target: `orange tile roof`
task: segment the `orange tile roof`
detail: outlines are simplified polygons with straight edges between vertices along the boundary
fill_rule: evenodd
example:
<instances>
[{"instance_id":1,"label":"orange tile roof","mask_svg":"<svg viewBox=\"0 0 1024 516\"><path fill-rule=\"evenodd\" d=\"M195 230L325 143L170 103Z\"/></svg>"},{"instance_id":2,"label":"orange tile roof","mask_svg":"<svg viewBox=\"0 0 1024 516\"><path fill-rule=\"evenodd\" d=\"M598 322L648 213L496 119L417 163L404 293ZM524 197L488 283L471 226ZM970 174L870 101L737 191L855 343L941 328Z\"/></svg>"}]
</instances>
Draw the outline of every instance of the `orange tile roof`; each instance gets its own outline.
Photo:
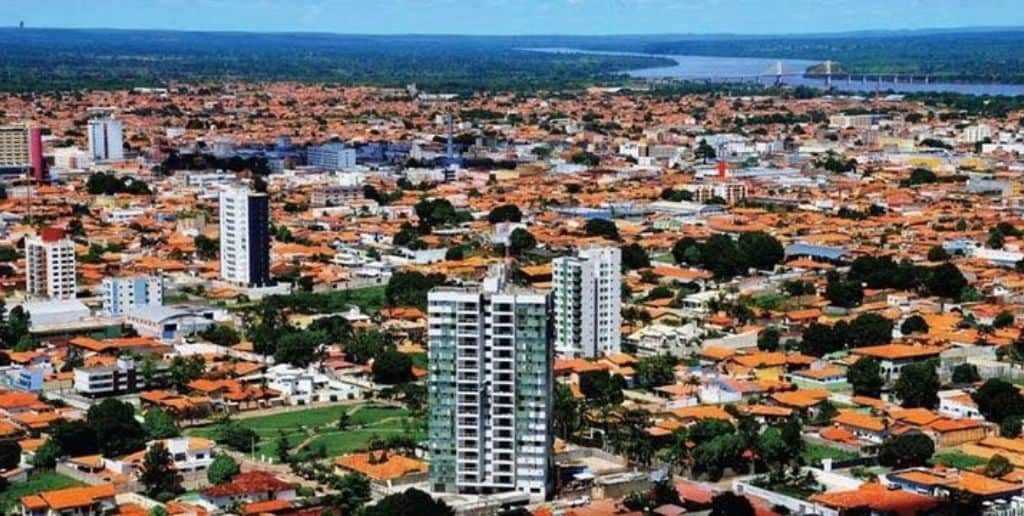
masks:
<instances>
[{"instance_id":1,"label":"orange tile roof","mask_svg":"<svg viewBox=\"0 0 1024 516\"><path fill-rule=\"evenodd\" d=\"M28 508L35 510L47 508L54 511L61 511L74 508L83 508L88 507L100 500L108 498L112 501L116 491L111 483L97 486L75 487L43 492L36 495L32 495L21 498L21 503Z\"/></svg>"},{"instance_id":2,"label":"orange tile roof","mask_svg":"<svg viewBox=\"0 0 1024 516\"><path fill-rule=\"evenodd\" d=\"M837 416L832 419L833 423L859 428L874 432L880 432L884 431L886 427L885 422L878 418L864 414L855 410L841 410Z\"/></svg>"},{"instance_id":3,"label":"orange tile roof","mask_svg":"<svg viewBox=\"0 0 1024 516\"><path fill-rule=\"evenodd\" d=\"M784 405L801 408L807 408L818 404L826 400L829 395L828 391L823 389L803 389L798 391L780 392L771 394L771 398L777 402Z\"/></svg>"},{"instance_id":4,"label":"orange tile roof","mask_svg":"<svg viewBox=\"0 0 1024 516\"><path fill-rule=\"evenodd\" d=\"M850 510L861 508L868 508L874 511L902 516L912 516L938 505L942 502L935 498L899 489L891 490L876 482L870 482L862 485L855 490L814 494L810 500L835 509Z\"/></svg>"},{"instance_id":5,"label":"orange tile roof","mask_svg":"<svg viewBox=\"0 0 1024 516\"><path fill-rule=\"evenodd\" d=\"M857 355L871 356L882 359L894 360L930 357L939 355L946 348L934 346L919 346L903 344L887 344L875 346L861 347L852 350L852 354Z\"/></svg>"}]
</instances>

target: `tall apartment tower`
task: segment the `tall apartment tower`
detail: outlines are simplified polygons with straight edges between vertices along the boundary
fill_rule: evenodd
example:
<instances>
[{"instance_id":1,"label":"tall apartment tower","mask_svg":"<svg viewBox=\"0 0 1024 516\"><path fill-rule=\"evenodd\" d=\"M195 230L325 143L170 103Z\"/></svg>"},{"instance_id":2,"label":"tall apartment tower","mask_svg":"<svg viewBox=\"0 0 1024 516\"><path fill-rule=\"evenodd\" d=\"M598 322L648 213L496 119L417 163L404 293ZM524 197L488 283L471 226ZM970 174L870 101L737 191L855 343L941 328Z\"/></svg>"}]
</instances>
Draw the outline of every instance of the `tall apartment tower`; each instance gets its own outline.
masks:
<instances>
[{"instance_id":1,"label":"tall apartment tower","mask_svg":"<svg viewBox=\"0 0 1024 516\"><path fill-rule=\"evenodd\" d=\"M269 198L266 193L255 193L246 188L227 188L221 192L219 199L220 239L220 263L221 279L241 286L262 287L270 285L270 241Z\"/></svg>"},{"instance_id":2,"label":"tall apartment tower","mask_svg":"<svg viewBox=\"0 0 1024 516\"><path fill-rule=\"evenodd\" d=\"M158 276L140 276L136 277L126 277L106 278L102 279L102 308L104 313L111 316L121 316L126 315L137 307L163 304L164 284L163 278Z\"/></svg>"},{"instance_id":3,"label":"tall apartment tower","mask_svg":"<svg viewBox=\"0 0 1024 516\"><path fill-rule=\"evenodd\" d=\"M64 236L63 230L55 228L47 228L42 230L40 235L25 238L26 268L26 292L29 298L57 299L74 299L76 295L76 271L74 242Z\"/></svg>"},{"instance_id":4,"label":"tall apartment tower","mask_svg":"<svg viewBox=\"0 0 1024 516\"><path fill-rule=\"evenodd\" d=\"M117 161L123 159L123 123L108 112L101 112L88 121L88 139L90 155L94 161Z\"/></svg>"},{"instance_id":5,"label":"tall apartment tower","mask_svg":"<svg viewBox=\"0 0 1024 516\"><path fill-rule=\"evenodd\" d=\"M621 251L617 247L597 247L578 250L577 256L556 258L553 262L555 350L559 357L573 358L578 357L592 358L604 354L619 353L621 344Z\"/></svg>"},{"instance_id":6,"label":"tall apartment tower","mask_svg":"<svg viewBox=\"0 0 1024 516\"><path fill-rule=\"evenodd\" d=\"M433 489L444 492L471 493L520 492L541 500L551 491L552 441L550 429L553 401L553 350L551 345L550 302L547 294L510 285L506 280L506 269L500 266L491 270L481 286L468 288L438 287L428 294L430 372L428 394L430 410L430 481Z\"/></svg>"}]
</instances>

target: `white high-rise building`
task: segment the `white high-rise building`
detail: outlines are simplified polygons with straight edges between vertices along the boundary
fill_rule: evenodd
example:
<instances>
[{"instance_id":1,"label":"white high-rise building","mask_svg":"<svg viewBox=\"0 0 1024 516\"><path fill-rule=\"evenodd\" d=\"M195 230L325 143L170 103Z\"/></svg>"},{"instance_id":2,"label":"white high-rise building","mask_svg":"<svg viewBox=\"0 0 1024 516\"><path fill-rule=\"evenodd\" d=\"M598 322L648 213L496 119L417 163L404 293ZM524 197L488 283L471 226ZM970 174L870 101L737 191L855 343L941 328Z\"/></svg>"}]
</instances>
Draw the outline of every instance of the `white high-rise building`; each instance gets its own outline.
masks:
<instances>
[{"instance_id":1,"label":"white high-rise building","mask_svg":"<svg viewBox=\"0 0 1024 516\"><path fill-rule=\"evenodd\" d=\"M121 316L126 315L137 307L163 304L164 284L163 278L155 276L104 278L102 282L102 307L105 314L113 316Z\"/></svg>"},{"instance_id":2,"label":"white high-rise building","mask_svg":"<svg viewBox=\"0 0 1024 516\"><path fill-rule=\"evenodd\" d=\"M320 146L310 147L307 151L307 165L332 170L341 170L350 169L356 166L356 153L355 149L340 143L328 143Z\"/></svg>"},{"instance_id":3,"label":"white high-rise building","mask_svg":"<svg viewBox=\"0 0 1024 516\"><path fill-rule=\"evenodd\" d=\"M219 200L220 240L220 263L221 279L238 285L252 287L270 286L269 260L270 244L269 198L266 193L255 193L246 188L227 188L221 192Z\"/></svg>"},{"instance_id":4,"label":"white high-rise building","mask_svg":"<svg viewBox=\"0 0 1024 516\"><path fill-rule=\"evenodd\" d=\"M553 262L555 349L557 356L571 358L578 357L593 358L602 354L619 353L621 345L621 250L615 247L580 249L577 256L556 258Z\"/></svg>"},{"instance_id":5,"label":"white high-rise building","mask_svg":"<svg viewBox=\"0 0 1024 516\"><path fill-rule=\"evenodd\" d=\"M432 489L443 492L480 493L515 491L527 494L533 499L542 499L551 491L552 441L550 430L553 400L553 355L549 320L550 302L547 294L510 285L506 281L506 269L500 266L492 270L481 286L469 288L439 287L428 294L429 331L430 481Z\"/></svg>"},{"instance_id":6,"label":"white high-rise building","mask_svg":"<svg viewBox=\"0 0 1024 516\"><path fill-rule=\"evenodd\" d=\"M124 159L123 148L123 127L121 121L108 114L104 114L90 119L88 123L89 127L88 136L90 154L93 160L100 161L116 161Z\"/></svg>"},{"instance_id":7,"label":"white high-rise building","mask_svg":"<svg viewBox=\"0 0 1024 516\"><path fill-rule=\"evenodd\" d=\"M76 275L75 250L73 241L65 237L62 230L55 228L45 228L38 236L26 237L25 242L26 264L26 292L29 298L56 299L74 299L76 295Z\"/></svg>"}]
</instances>

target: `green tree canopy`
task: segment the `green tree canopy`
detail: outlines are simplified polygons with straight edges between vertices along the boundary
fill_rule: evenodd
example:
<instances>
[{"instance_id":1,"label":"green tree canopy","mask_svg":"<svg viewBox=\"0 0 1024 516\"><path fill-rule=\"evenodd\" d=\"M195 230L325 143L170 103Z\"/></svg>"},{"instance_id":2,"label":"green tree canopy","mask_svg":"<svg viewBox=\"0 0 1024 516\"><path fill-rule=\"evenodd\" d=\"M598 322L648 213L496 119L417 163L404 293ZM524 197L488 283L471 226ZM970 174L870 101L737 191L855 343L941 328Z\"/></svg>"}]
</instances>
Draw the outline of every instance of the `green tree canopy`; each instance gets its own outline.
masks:
<instances>
[{"instance_id":1,"label":"green tree canopy","mask_svg":"<svg viewBox=\"0 0 1024 516\"><path fill-rule=\"evenodd\" d=\"M88 409L86 421L88 425L95 433L100 452L107 457L117 457L145 449L146 433L142 425L135 419L134 408L129 404L112 398L108 398L99 403L93 405Z\"/></svg>"},{"instance_id":2,"label":"green tree canopy","mask_svg":"<svg viewBox=\"0 0 1024 516\"><path fill-rule=\"evenodd\" d=\"M210 483L216 485L227 483L231 481L240 471L239 465L230 455L224 454L219 454L210 465L207 471L207 478Z\"/></svg>"},{"instance_id":3,"label":"green tree canopy","mask_svg":"<svg viewBox=\"0 0 1024 516\"><path fill-rule=\"evenodd\" d=\"M902 407L913 408L919 407L928 408L935 408L939 402L937 394L940 387L940 380L936 370L937 364L935 360L925 360L906 365L901 369L899 378L894 385L894 393L900 398Z\"/></svg>"},{"instance_id":4,"label":"green tree canopy","mask_svg":"<svg viewBox=\"0 0 1024 516\"><path fill-rule=\"evenodd\" d=\"M158 408L151 408L145 413L143 425L148 439L152 440L176 437L180 435L180 431L173 418L164 411Z\"/></svg>"},{"instance_id":5,"label":"green tree canopy","mask_svg":"<svg viewBox=\"0 0 1024 516\"><path fill-rule=\"evenodd\" d=\"M934 442L927 435L911 433L892 438L884 442L880 448L879 455L879 463L888 467L899 469L926 465L934 453L935 449Z\"/></svg>"},{"instance_id":6,"label":"green tree canopy","mask_svg":"<svg viewBox=\"0 0 1024 516\"><path fill-rule=\"evenodd\" d=\"M884 384L878 360L872 357L864 356L859 359L848 368L847 375L848 381L852 385L854 394L862 396L868 396L874 398L879 398Z\"/></svg>"}]
</instances>

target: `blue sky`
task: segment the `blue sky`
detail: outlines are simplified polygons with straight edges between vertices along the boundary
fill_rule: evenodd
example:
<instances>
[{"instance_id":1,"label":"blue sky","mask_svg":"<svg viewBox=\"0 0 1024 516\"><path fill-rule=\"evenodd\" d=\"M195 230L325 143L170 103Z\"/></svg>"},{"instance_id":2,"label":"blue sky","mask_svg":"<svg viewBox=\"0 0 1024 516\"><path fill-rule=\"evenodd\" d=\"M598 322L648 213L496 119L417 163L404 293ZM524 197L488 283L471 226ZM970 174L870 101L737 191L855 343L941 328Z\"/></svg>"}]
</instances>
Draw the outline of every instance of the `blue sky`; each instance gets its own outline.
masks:
<instances>
[{"instance_id":1,"label":"blue sky","mask_svg":"<svg viewBox=\"0 0 1024 516\"><path fill-rule=\"evenodd\" d=\"M0 0L0 25L13 25L22 19L30 27L86 27L269 31L304 31L358 33L557 34L716 33L768 34L822 32L876 29L909 29L978 26L1024 26L1024 7L1021 0Z\"/></svg>"}]
</instances>

